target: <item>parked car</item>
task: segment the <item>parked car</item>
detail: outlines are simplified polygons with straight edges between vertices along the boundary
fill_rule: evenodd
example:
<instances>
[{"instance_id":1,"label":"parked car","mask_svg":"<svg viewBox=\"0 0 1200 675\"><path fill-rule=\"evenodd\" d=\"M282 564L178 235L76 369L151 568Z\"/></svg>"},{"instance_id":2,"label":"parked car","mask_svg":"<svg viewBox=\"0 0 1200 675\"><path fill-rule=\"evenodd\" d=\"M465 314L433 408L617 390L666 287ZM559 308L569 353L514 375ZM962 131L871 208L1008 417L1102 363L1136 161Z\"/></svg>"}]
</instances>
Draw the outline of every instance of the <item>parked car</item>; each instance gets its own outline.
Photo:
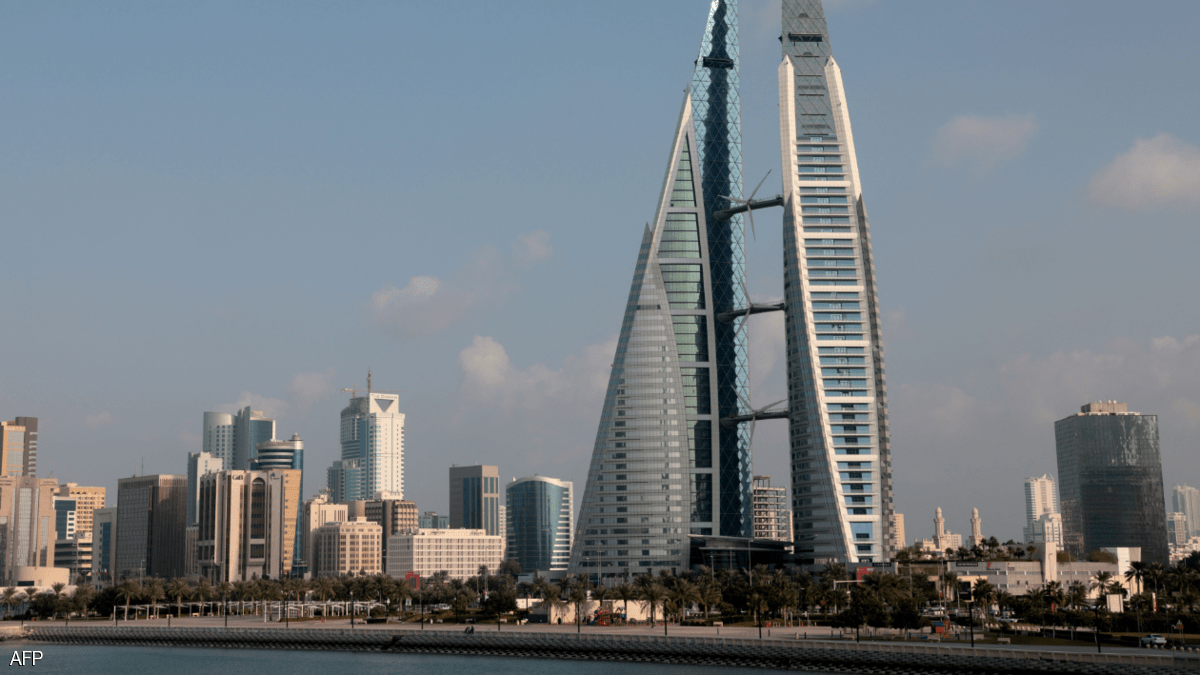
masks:
<instances>
[{"instance_id":1,"label":"parked car","mask_svg":"<svg viewBox=\"0 0 1200 675\"><path fill-rule=\"evenodd\" d=\"M1140 641L1142 645L1149 646L1165 646L1167 642L1166 638L1158 634L1149 634L1143 637L1142 637Z\"/></svg>"}]
</instances>

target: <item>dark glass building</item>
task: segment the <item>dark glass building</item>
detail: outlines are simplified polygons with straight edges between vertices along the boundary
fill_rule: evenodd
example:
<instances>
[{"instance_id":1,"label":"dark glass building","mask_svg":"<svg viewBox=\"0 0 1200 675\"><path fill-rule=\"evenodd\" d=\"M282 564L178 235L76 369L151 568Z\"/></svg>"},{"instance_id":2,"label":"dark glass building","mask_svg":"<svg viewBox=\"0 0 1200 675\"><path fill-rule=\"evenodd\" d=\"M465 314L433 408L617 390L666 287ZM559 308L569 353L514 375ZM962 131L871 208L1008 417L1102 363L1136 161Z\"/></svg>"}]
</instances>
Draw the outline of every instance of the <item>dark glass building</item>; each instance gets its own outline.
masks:
<instances>
[{"instance_id":1,"label":"dark glass building","mask_svg":"<svg viewBox=\"0 0 1200 675\"><path fill-rule=\"evenodd\" d=\"M507 545L506 558L517 562L523 572L565 571L568 567L572 526L572 482L541 476L531 476L515 480L506 486L507 522Z\"/></svg>"},{"instance_id":2,"label":"dark glass building","mask_svg":"<svg viewBox=\"0 0 1200 675\"><path fill-rule=\"evenodd\" d=\"M1141 561L1168 563L1168 550L1164 496L1157 417L1129 411L1126 404L1113 401L1084 404L1080 413L1055 422L1055 432L1065 548L1073 555L1080 558L1097 549L1115 547L1141 547Z\"/></svg>"}]
</instances>

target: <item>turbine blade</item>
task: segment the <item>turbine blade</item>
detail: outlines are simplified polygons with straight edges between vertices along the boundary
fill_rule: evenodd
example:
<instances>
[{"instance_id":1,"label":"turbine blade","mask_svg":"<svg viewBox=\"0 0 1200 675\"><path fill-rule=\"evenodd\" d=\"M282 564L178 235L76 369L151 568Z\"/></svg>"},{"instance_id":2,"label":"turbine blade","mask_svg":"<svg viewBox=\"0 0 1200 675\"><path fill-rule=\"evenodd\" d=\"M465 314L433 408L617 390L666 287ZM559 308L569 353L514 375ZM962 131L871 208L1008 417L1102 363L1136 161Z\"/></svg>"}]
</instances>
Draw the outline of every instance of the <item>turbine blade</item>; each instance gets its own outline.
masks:
<instances>
[{"instance_id":1,"label":"turbine blade","mask_svg":"<svg viewBox=\"0 0 1200 675\"><path fill-rule=\"evenodd\" d=\"M771 172L769 169L767 173L764 177L752 192L750 196L746 201L752 201L754 196Z\"/></svg>"}]
</instances>

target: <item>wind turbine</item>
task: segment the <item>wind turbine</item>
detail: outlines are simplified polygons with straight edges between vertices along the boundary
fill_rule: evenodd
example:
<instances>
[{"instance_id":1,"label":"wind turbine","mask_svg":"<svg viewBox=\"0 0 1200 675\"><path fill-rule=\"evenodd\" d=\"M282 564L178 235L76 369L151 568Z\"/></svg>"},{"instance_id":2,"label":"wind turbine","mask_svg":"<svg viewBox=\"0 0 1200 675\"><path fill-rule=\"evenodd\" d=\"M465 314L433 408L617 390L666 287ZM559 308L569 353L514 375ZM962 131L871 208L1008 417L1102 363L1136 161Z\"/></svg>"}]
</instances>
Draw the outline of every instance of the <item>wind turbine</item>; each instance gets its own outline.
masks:
<instances>
[{"instance_id":1,"label":"wind turbine","mask_svg":"<svg viewBox=\"0 0 1200 675\"><path fill-rule=\"evenodd\" d=\"M729 201L746 206L746 212L749 220L752 235L756 241L756 231L754 225L752 204L754 196L770 174L770 169L764 177L751 193L748 199L741 199L730 196L722 196Z\"/></svg>"}]
</instances>

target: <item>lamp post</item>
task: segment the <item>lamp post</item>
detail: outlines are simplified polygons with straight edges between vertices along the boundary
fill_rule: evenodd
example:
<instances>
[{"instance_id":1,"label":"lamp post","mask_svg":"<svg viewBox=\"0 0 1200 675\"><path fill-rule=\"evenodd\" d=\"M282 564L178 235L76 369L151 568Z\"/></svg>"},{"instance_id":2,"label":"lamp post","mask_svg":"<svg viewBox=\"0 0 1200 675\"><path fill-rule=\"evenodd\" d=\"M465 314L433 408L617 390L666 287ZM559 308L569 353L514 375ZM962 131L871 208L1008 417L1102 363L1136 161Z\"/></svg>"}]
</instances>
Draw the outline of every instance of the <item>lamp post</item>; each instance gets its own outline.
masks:
<instances>
[{"instance_id":1,"label":"lamp post","mask_svg":"<svg viewBox=\"0 0 1200 675\"><path fill-rule=\"evenodd\" d=\"M1099 600L1097 600L1097 604L1094 605L1095 617L1095 622L1094 631L1097 649L1097 653L1102 653L1101 643L1099 635L1100 633L1100 609Z\"/></svg>"},{"instance_id":2,"label":"lamp post","mask_svg":"<svg viewBox=\"0 0 1200 675\"><path fill-rule=\"evenodd\" d=\"M974 626L973 612L974 600L973 598L967 601L969 614L969 627L971 646L973 648L975 647L974 634L973 628Z\"/></svg>"},{"instance_id":3,"label":"lamp post","mask_svg":"<svg viewBox=\"0 0 1200 675\"><path fill-rule=\"evenodd\" d=\"M223 596L223 607L224 627L228 628L228 603L227 594Z\"/></svg>"},{"instance_id":4,"label":"lamp post","mask_svg":"<svg viewBox=\"0 0 1200 675\"><path fill-rule=\"evenodd\" d=\"M350 624L352 632L354 628L354 594L351 590L349 594L350 596Z\"/></svg>"}]
</instances>

